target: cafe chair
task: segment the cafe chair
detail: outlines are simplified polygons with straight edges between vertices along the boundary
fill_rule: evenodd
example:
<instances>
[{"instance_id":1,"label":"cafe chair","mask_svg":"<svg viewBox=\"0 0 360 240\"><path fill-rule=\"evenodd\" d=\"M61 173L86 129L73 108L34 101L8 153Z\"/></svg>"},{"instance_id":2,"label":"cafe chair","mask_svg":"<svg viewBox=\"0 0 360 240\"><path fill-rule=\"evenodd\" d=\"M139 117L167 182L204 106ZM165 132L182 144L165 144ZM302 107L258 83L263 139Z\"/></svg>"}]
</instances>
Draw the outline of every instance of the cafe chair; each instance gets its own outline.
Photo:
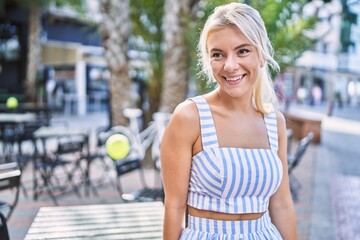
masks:
<instances>
[{"instance_id":1,"label":"cafe chair","mask_svg":"<svg viewBox=\"0 0 360 240\"><path fill-rule=\"evenodd\" d=\"M16 162L11 162L13 163L8 163L0 164L0 191L5 190L9 190L14 191L14 196L12 201L6 201L2 199L0 199L0 212L3 213L7 220L8 219L9 219L13 212L18 202L19 196L20 187L21 179L21 172Z\"/></svg>"},{"instance_id":2,"label":"cafe chair","mask_svg":"<svg viewBox=\"0 0 360 240\"><path fill-rule=\"evenodd\" d=\"M4 161L7 162L11 162L13 157L16 153L17 149L17 144L19 140L20 130L18 126L14 124L4 124L6 125L1 125L1 136L2 154L4 157Z\"/></svg>"},{"instance_id":3,"label":"cafe chair","mask_svg":"<svg viewBox=\"0 0 360 240\"><path fill-rule=\"evenodd\" d=\"M298 191L301 187L300 181L294 176L293 171L299 164L303 158L304 155L314 136L313 132L309 132L307 135L300 140L295 152L293 155L288 155L288 170L290 185L290 190L294 201L298 201Z\"/></svg>"},{"instance_id":4,"label":"cafe chair","mask_svg":"<svg viewBox=\"0 0 360 240\"><path fill-rule=\"evenodd\" d=\"M57 139L57 146L55 150L49 153L47 151L49 150L43 149L45 155L41 156L37 158L37 171L43 184L40 190L39 195L42 191L41 190L46 190L56 206L59 205L55 197L57 193L63 193L69 190L69 186L77 196L81 197L79 190L79 186L84 180L85 174L86 176L85 168L82 163L86 158L86 154L84 153L85 139L78 137L61 137ZM39 191L40 186L36 186L38 190ZM38 196L36 193L35 200Z\"/></svg>"},{"instance_id":5,"label":"cafe chair","mask_svg":"<svg viewBox=\"0 0 360 240\"><path fill-rule=\"evenodd\" d=\"M20 131L19 132L17 140L18 142L18 152L15 156L15 158L21 171L23 172L24 170L28 165L33 160L35 152L34 151L35 148L34 143L34 138L33 133L41 127L43 126L41 122L36 121L34 122L27 122L19 126ZM22 183L21 185L22 191L25 197L27 197L28 196L27 191L24 185Z\"/></svg>"},{"instance_id":6,"label":"cafe chair","mask_svg":"<svg viewBox=\"0 0 360 240\"><path fill-rule=\"evenodd\" d=\"M0 221L1 219L0 226L0 239L3 240L10 240L9 234L7 226L7 221L4 215L0 212Z\"/></svg>"},{"instance_id":7,"label":"cafe chair","mask_svg":"<svg viewBox=\"0 0 360 240\"><path fill-rule=\"evenodd\" d=\"M95 195L99 195L98 194L94 186L102 186L105 182L110 181L116 187L116 183L111 178L114 174L114 169L112 161L107 155L106 146L105 148L106 140L110 137L111 133L108 127L100 127L95 130L96 138L96 143L95 148L93 148L88 157L89 162L90 164L90 168L96 168L96 175L90 179L88 179L89 183L88 183L93 189Z\"/></svg>"}]
</instances>

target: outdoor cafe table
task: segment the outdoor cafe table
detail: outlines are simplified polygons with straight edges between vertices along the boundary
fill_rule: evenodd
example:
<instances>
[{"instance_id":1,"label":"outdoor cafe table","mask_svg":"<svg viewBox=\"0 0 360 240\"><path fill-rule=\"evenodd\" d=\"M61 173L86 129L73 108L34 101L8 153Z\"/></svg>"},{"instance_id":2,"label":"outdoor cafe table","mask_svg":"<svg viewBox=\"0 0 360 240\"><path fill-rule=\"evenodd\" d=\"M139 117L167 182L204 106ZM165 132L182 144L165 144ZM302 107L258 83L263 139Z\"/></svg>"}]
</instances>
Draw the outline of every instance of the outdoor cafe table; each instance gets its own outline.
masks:
<instances>
[{"instance_id":1,"label":"outdoor cafe table","mask_svg":"<svg viewBox=\"0 0 360 240\"><path fill-rule=\"evenodd\" d=\"M3 154L6 155L12 155L13 153L12 151L13 147L9 147L9 145L12 146L12 141L16 135L17 132L19 132L19 128L24 124L26 123L35 122L36 120L36 115L32 113L0 113L0 139L3 143L2 142ZM19 147L19 151L21 151L20 145Z\"/></svg>"},{"instance_id":2,"label":"outdoor cafe table","mask_svg":"<svg viewBox=\"0 0 360 240\"><path fill-rule=\"evenodd\" d=\"M34 132L34 140L40 139L42 141L43 149L43 158L47 158L46 149L48 149L47 144L47 140L52 138L67 137L74 137L79 136L85 139L86 154L89 156L90 152L89 139L90 134L90 130L86 128L71 127L63 126L43 126ZM85 183L87 188L90 187L90 178L89 174L90 162L88 158L87 165L85 172ZM34 199L37 199L37 188L38 186L36 174L36 167L34 167L33 177ZM39 151L36 149L37 153Z\"/></svg>"},{"instance_id":3,"label":"outdoor cafe table","mask_svg":"<svg viewBox=\"0 0 360 240\"><path fill-rule=\"evenodd\" d=\"M131 239L162 239L162 230L164 207L162 202L139 202L135 203L126 203L114 204L92 205L67 206L47 207L42 207L37 214L26 235L25 240L46 239Z\"/></svg>"},{"instance_id":4,"label":"outdoor cafe table","mask_svg":"<svg viewBox=\"0 0 360 240\"><path fill-rule=\"evenodd\" d=\"M79 135L77 136L82 136L87 140L88 140L90 132L90 130L85 128L81 128L75 127L77 128L72 127L62 126L43 126L34 132L34 137L40 139L44 139L69 136L74 136Z\"/></svg>"},{"instance_id":5,"label":"outdoor cafe table","mask_svg":"<svg viewBox=\"0 0 360 240\"><path fill-rule=\"evenodd\" d=\"M0 113L0 123L3 124L17 124L34 121L36 120L36 115L33 113Z\"/></svg>"}]
</instances>

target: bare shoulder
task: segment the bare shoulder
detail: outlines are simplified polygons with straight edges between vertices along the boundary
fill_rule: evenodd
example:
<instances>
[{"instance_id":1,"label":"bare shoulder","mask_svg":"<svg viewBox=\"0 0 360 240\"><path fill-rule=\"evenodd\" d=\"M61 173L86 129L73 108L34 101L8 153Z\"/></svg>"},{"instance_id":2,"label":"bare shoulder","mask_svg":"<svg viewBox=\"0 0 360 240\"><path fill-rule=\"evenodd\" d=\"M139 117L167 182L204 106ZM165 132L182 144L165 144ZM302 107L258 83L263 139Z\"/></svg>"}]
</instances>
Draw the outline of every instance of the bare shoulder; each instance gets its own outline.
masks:
<instances>
[{"instance_id":1,"label":"bare shoulder","mask_svg":"<svg viewBox=\"0 0 360 240\"><path fill-rule=\"evenodd\" d=\"M282 135L286 133L286 120L284 115L280 111L276 111L277 125L279 135Z\"/></svg>"},{"instance_id":2,"label":"bare shoulder","mask_svg":"<svg viewBox=\"0 0 360 240\"><path fill-rule=\"evenodd\" d=\"M276 111L275 113L276 115L278 126L283 128L284 126L286 129L286 120L283 113L279 111Z\"/></svg>"},{"instance_id":3,"label":"bare shoulder","mask_svg":"<svg viewBox=\"0 0 360 240\"><path fill-rule=\"evenodd\" d=\"M190 124L190 125L195 123L199 121L199 118L197 109L196 105L193 101L189 100L185 100L185 101L179 104L175 109L172 115L172 121L174 121L178 124L183 124L187 125Z\"/></svg>"},{"instance_id":4,"label":"bare shoulder","mask_svg":"<svg viewBox=\"0 0 360 240\"><path fill-rule=\"evenodd\" d=\"M181 144L188 143L191 147L198 137L200 133L199 116L196 105L193 101L189 100L185 100L185 101L179 104L175 109L167 126L165 130L165 139L174 143L179 141Z\"/></svg>"}]
</instances>

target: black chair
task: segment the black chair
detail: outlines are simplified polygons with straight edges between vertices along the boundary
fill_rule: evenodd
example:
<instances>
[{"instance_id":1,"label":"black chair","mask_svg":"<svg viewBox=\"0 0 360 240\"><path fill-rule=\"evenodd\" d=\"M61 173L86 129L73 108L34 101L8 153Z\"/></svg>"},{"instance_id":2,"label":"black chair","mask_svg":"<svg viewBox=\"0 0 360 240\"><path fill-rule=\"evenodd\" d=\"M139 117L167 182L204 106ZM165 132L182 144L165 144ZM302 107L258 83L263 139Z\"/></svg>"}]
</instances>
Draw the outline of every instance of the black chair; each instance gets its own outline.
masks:
<instances>
[{"instance_id":1,"label":"black chair","mask_svg":"<svg viewBox=\"0 0 360 240\"><path fill-rule=\"evenodd\" d=\"M4 161L7 162L11 162L13 161L13 157L16 153L16 144L17 144L19 140L20 132L19 124L11 123L2 123L1 126L1 134L2 150L2 154L4 157Z\"/></svg>"},{"instance_id":2,"label":"black chair","mask_svg":"<svg viewBox=\"0 0 360 240\"><path fill-rule=\"evenodd\" d=\"M113 162L108 156L106 148L106 143L107 139L111 136L111 132L109 132L110 128L108 127L98 127L95 132L96 136L96 146L89 155L88 158L90 166L91 168L97 161L96 169L96 176L92 177L92 179L88 179L88 184L94 186L100 186L112 178L108 177L111 176L114 170ZM97 195L96 188L93 188L94 194ZM116 186L116 180L111 182Z\"/></svg>"},{"instance_id":3,"label":"black chair","mask_svg":"<svg viewBox=\"0 0 360 240\"><path fill-rule=\"evenodd\" d=\"M295 152L293 155L288 155L288 171L290 184L290 188L293 199L296 201L298 200L298 191L301 187L300 183L294 175L293 170L298 166L304 155L314 136L313 132L309 132L305 137L300 140Z\"/></svg>"},{"instance_id":4,"label":"black chair","mask_svg":"<svg viewBox=\"0 0 360 240\"><path fill-rule=\"evenodd\" d=\"M38 121L33 121L35 122L27 122L19 126L20 131L19 132L17 140L18 142L18 154L15 155L15 158L22 173L27 166L33 159L35 154L34 138L33 133L41 127L43 126L43 123ZM27 197L28 196L26 188L23 183L21 185L22 191L25 197ZM23 149L24 145L26 146L25 151Z\"/></svg>"},{"instance_id":5,"label":"black chair","mask_svg":"<svg viewBox=\"0 0 360 240\"><path fill-rule=\"evenodd\" d=\"M14 162L10 163L0 164L0 190L11 190L15 189L15 195L12 201L11 202L0 200L0 212L2 212L6 218L7 219L9 219L13 212L18 202L19 196L20 187L21 179L21 172L16 162Z\"/></svg>"},{"instance_id":6,"label":"black chair","mask_svg":"<svg viewBox=\"0 0 360 240\"><path fill-rule=\"evenodd\" d=\"M7 226L7 221L4 215L0 212L0 221L1 219L0 226L0 239L3 240L10 240L10 239Z\"/></svg>"},{"instance_id":7,"label":"black chair","mask_svg":"<svg viewBox=\"0 0 360 240\"><path fill-rule=\"evenodd\" d=\"M80 181L84 181L86 172L85 167L87 166L82 166L83 160L86 160L87 155L84 153L85 139L80 137L59 137L57 140L57 148L52 152L48 153L46 149L43 149L41 156L37 155L36 166L36 171L39 176L37 177L42 180L42 186L38 186L38 182L35 183L37 186L34 186L35 192L34 198L36 200L41 193L45 190L51 198L56 206L58 203L56 197L57 193L63 193L69 190L69 187L75 192L78 197L81 197L79 190Z\"/></svg>"}]
</instances>

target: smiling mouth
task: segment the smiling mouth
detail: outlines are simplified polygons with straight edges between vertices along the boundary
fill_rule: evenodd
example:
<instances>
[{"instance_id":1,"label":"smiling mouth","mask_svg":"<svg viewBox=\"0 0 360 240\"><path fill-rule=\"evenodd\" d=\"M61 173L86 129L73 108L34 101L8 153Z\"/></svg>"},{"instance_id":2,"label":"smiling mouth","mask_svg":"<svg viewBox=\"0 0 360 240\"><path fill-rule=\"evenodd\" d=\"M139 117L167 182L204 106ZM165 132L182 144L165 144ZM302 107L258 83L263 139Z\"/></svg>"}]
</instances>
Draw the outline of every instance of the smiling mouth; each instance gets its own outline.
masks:
<instances>
[{"instance_id":1,"label":"smiling mouth","mask_svg":"<svg viewBox=\"0 0 360 240\"><path fill-rule=\"evenodd\" d=\"M231 82L234 83L240 81L244 78L246 74L244 74L239 76L233 77L224 77L227 82Z\"/></svg>"}]
</instances>

